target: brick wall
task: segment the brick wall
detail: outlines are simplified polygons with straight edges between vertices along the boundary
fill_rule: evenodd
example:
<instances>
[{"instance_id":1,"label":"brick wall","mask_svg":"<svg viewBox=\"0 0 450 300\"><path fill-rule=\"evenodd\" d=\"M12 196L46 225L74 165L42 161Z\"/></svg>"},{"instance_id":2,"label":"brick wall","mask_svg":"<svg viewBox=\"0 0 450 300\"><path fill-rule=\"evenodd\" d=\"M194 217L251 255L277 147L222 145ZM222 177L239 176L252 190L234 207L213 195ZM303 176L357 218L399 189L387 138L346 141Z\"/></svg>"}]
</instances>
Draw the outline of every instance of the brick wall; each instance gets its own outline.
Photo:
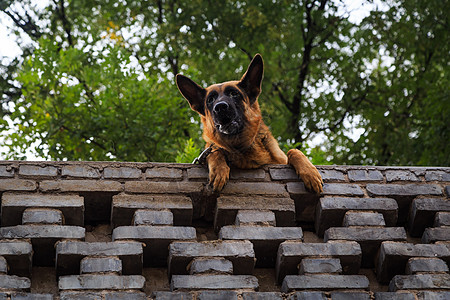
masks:
<instances>
[{"instance_id":1,"label":"brick wall","mask_svg":"<svg viewBox=\"0 0 450 300\"><path fill-rule=\"evenodd\" d=\"M325 183L322 196L309 193L290 167L275 165L256 170L232 170L230 182L220 194L213 193L207 184L207 170L200 166L172 164L100 162L34 162L0 161L0 299L367 299L450 299L450 168L330 166L319 167Z\"/></svg>"}]
</instances>

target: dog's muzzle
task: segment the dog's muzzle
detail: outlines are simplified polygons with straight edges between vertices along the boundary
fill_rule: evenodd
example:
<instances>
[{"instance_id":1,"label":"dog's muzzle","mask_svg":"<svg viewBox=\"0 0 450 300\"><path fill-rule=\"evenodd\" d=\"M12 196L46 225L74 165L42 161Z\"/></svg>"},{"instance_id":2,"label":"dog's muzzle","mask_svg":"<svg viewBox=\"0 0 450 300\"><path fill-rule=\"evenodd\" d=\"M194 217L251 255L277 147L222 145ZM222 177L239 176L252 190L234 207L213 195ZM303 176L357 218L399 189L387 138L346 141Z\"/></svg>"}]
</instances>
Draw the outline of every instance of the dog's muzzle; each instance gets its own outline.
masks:
<instances>
[{"instance_id":1,"label":"dog's muzzle","mask_svg":"<svg viewBox=\"0 0 450 300\"><path fill-rule=\"evenodd\" d=\"M224 101L219 101L214 105L213 110L214 122L217 130L221 133L227 135L232 135L238 133L240 130L240 123L235 108L231 106L231 105Z\"/></svg>"}]
</instances>

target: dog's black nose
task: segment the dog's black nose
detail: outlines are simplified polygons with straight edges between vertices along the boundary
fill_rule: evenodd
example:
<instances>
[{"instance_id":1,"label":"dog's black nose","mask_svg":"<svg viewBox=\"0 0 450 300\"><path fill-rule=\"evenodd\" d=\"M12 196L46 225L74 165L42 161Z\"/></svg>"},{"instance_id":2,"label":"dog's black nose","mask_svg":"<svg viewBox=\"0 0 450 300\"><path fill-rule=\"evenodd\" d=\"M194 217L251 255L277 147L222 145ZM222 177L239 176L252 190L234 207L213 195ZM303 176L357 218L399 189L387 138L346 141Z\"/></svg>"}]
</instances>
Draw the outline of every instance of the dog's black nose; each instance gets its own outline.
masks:
<instances>
[{"instance_id":1,"label":"dog's black nose","mask_svg":"<svg viewBox=\"0 0 450 300\"><path fill-rule=\"evenodd\" d=\"M220 113L218 114L225 112L229 109L229 105L224 101L221 101L215 104L213 109L215 113Z\"/></svg>"}]
</instances>

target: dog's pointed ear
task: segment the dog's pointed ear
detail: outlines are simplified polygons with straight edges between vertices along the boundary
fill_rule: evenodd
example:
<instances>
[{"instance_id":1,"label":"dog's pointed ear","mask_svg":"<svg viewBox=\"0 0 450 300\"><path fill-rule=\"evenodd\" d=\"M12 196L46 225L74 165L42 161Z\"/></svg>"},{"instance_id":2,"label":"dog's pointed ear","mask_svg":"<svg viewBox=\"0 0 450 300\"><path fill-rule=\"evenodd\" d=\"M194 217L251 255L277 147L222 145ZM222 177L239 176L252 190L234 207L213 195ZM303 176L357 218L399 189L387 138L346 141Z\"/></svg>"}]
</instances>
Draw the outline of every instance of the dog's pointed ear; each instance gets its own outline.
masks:
<instances>
[{"instance_id":1,"label":"dog's pointed ear","mask_svg":"<svg viewBox=\"0 0 450 300\"><path fill-rule=\"evenodd\" d=\"M249 65L247 71L243 76L238 84L238 86L245 90L249 98L251 103L254 103L257 99L261 91L261 84L263 76L263 60L261 54L256 54Z\"/></svg>"},{"instance_id":2,"label":"dog's pointed ear","mask_svg":"<svg viewBox=\"0 0 450 300\"><path fill-rule=\"evenodd\" d=\"M202 115L205 115L204 102L204 98L206 94L206 90L201 87L189 78L180 74L176 74L176 82L179 90L185 99L189 102L191 109L197 112Z\"/></svg>"}]
</instances>

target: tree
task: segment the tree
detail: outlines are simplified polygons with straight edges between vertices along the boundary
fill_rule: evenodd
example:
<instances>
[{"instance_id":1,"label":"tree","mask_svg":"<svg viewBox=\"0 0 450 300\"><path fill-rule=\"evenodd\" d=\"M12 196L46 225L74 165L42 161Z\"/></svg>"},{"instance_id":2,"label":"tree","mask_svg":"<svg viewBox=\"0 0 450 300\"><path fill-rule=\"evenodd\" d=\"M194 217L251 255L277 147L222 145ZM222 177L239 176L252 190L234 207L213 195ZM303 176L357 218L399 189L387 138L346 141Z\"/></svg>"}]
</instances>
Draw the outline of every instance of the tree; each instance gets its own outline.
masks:
<instances>
[{"instance_id":1,"label":"tree","mask_svg":"<svg viewBox=\"0 0 450 300\"><path fill-rule=\"evenodd\" d=\"M442 11L442 1L383 1L385 8L373 11L361 24L350 23L344 2L330 0L276 1L189 1L161 0L153 2L133 0L113 2L55 0L43 11L34 12L29 3L25 2L26 12L21 14L16 8L20 1L9 1L0 8L38 44L34 52L24 52L23 59L9 65L7 83L16 94L3 98L15 105L15 111L5 110L16 121L19 131L10 135L11 157L19 155L34 142L41 141L37 148L40 155L58 159L174 160L184 146L192 157L192 144L184 142L190 138L201 145L198 119L178 94L173 82L174 75L180 71L205 85L238 78L254 54L260 52L265 59L265 76L260 103L267 122L283 147L304 147L317 162L369 164L450 164L447 141L449 133L445 120L448 110L448 18ZM327 137L321 146L310 150L306 142L318 135ZM356 142L348 134L353 125L365 131Z\"/></svg>"},{"instance_id":2,"label":"tree","mask_svg":"<svg viewBox=\"0 0 450 300\"><path fill-rule=\"evenodd\" d=\"M335 145L342 145L349 150L334 157L336 162L390 165L450 165L450 134L448 118L450 114L450 71L447 54L450 53L449 18L446 13L450 8L449 2L413 0L415 1L389 1L389 9L384 12L374 12L362 22L358 37L360 41L361 55L372 59L373 68L366 71L368 82L372 88L360 106L354 111L361 116L360 126L366 129L356 143L342 137Z\"/></svg>"}]
</instances>

